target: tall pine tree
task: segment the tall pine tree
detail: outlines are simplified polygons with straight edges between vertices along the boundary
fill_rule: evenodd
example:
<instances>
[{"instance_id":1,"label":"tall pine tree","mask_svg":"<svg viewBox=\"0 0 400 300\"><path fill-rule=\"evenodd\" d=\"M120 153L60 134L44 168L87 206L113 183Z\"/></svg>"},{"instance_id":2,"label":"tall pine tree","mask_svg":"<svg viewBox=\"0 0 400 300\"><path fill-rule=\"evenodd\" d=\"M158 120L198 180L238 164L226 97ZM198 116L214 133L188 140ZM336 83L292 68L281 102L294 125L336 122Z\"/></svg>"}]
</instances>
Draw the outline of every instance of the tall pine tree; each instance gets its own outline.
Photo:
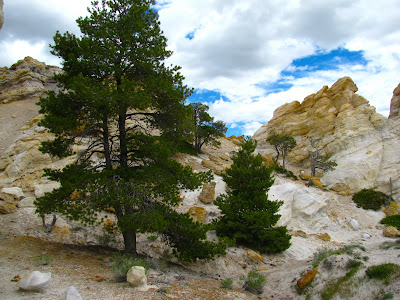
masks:
<instances>
[{"instance_id":1,"label":"tall pine tree","mask_svg":"<svg viewBox=\"0 0 400 300\"><path fill-rule=\"evenodd\" d=\"M257 140L247 139L241 144L241 149L232 157L233 163L231 167L227 169L222 176L228 187L228 192L216 199L215 204L221 209L222 217L216 221L216 230L218 235L222 237L228 237L235 240L237 244L243 245L259 251L262 253L275 253L285 251L290 245L290 236L288 235L286 227L273 227L278 221L280 217L277 213L282 202L268 200L267 192L274 182L272 176L273 169L263 164L261 156L253 154L257 144Z\"/></svg>"},{"instance_id":2,"label":"tall pine tree","mask_svg":"<svg viewBox=\"0 0 400 300\"><path fill-rule=\"evenodd\" d=\"M192 91L182 83L183 78L175 66L167 67L163 61L172 54L166 48L166 40L161 31L157 13L151 6L156 2L149 0L105 0L92 2L92 7L88 9L90 16L76 20L83 34L79 37L69 33L55 35L52 53L62 59L64 73L57 76L61 89L60 93L49 92L47 97L40 99L41 112L46 116L40 123L55 134L55 139L42 144L41 150L54 156L63 157L72 154L76 143L84 142L88 147L79 153L76 161L62 170L45 171L49 177L60 182L62 187L36 200L37 212L41 215L58 212L72 219L93 223L100 212L107 208L114 208L124 240L126 252L136 254L136 233L141 232L158 232L166 236L182 259L191 260L198 258L207 259L224 252L224 246L205 241L208 226L192 222L187 214L178 215L172 208L179 200L180 188L195 189L210 178L210 173L193 173L191 168L183 166L171 159L174 153L174 147L182 129L180 119L187 119L188 108L183 104ZM177 220L186 225L178 227Z\"/></svg>"}]
</instances>

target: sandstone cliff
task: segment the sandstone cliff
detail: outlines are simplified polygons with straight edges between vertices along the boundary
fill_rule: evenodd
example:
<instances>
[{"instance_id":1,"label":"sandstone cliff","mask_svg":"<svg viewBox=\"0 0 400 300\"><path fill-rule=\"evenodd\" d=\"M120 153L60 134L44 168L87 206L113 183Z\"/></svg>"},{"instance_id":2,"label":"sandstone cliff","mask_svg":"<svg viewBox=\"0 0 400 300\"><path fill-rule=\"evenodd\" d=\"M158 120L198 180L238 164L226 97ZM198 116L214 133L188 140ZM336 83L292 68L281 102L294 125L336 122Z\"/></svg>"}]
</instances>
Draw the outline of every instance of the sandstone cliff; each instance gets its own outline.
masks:
<instances>
[{"instance_id":1,"label":"sandstone cliff","mask_svg":"<svg viewBox=\"0 0 400 300\"><path fill-rule=\"evenodd\" d=\"M399 87L395 89L393 100L398 100L396 105L392 99L391 119L386 118L376 112L366 99L356 93L358 88L351 78L345 77L340 79L330 87L325 86L316 93L308 96L301 102L295 101L284 105L275 110L273 117L269 122L265 124L254 134L254 138L258 140L258 151L275 155L273 148L266 142L266 138L273 131L294 136L298 144L288 157L288 162L295 166L305 168L309 168L309 153L311 146L307 137L321 138L319 145L325 154L330 156L338 164L335 170L327 172L322 176L322 182L329 187L335 189L346 187L349 193L354 193L363 188L374 188L389 193L390 189L389 181L392 177L393 185L393 193L395 197L400 196L399 168L400 154L398 147L400 140L399 118L395 118L398 109Z\"/></svg>"}]
</instances>

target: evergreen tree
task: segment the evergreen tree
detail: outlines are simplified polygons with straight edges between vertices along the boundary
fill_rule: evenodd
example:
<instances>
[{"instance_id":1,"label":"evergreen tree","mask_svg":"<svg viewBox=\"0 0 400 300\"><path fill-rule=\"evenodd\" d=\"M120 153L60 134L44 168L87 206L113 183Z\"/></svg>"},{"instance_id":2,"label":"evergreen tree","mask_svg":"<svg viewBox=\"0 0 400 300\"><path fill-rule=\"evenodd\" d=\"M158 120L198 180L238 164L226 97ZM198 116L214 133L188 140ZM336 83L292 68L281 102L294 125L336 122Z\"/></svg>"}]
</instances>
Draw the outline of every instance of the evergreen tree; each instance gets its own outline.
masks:
<instances>
[{"instance_id":1,"label":"evergreen tree","mask_svg":"<svg viewBox=\"0 0 400 300\"><path fill-rule=\"evenodd\" d=\"M174 153L174 147L183 127L179 120L187 116L188 108L183 104L192 91L182 84L183 78L178 71L178 67L166 67L163 62L172 53L166 50L166 39L162 34L157 12L152 9L153 0L103 0L93 1L89 16L76 20L83 34L79 37L69 33L55 35L51 53L63 59L63 73L57 76L62 91L57 94L51 92L39 101L44 118L40 123L55 134L55 140L42 143L41 150L54 156L63 157L72 154L76 143L83 142L89 146L79 152L76 161L62 170L46 171L47 176L61 183L60 188L36 200L37 213L41 215L58 212L72 219L90 223L95 222L99 212L111 207L115 210L119 228L123 235L126 252L136 254L136 233L141 232L158 232L166 236L182 259L210 258L214 255L224 253L224 245L205 242L207 226L192 222L188 214L178 215L172 208L179 200L180 189L195 189L212 177L210 173L193 173L191 168L183 166L171 159ZM186 243L198 248L198 252L190 251L182 240L183 235ZM177 226L177 219L188 226ZM193 234L184 233L189 228Z\"/></svg>"},{"instance_id":2,"label":"evergreen tree","mask_svg":"<svg viewBox=\"0 0 400 300\"><path fill-rule=\"evenodd\" d=\"M221 196L216 199L215 203L221 210L222 216L216 223L216 230L218 235L236 240L236 243L253 248L263 253L275 253L285 251L290 245L290 236L288 235L286 227L272 227L276 224L280 217L277 213L282 202L268 200L267 192L274 182L271 174L273 169L263 164L262 159L260 155L254 156L253 153L257 144L256 140L247 139L241 144L241 148L237 154L232 157L233 163L231 167L227 169L223 175L223 179L227 183L228 189L227 194Z\"/></svg>"},{"instance_id":3,"label":"evergreen tree","mask_svg":"<svg viewBox=\"0 0 400 300\"><path fill-rule=\"evenodd\" d=\"M191 103L190 106L192 109L192 117L194 128L194 147L197 152L201 152L201 149L204 144L220 145L218 138L224 136L227 130L226 124L222 121L214 121L214 118L210 116L207 112L209 108L207 105L200 103Z\"/></svg>"},{"instance_id":4,"label":"evergreen tree","mask_svg":"<svg viewBox=\"0 0 400 300\"><path fill-rule=\"evenodd\" d=\"M273 133L267 138L267 142L274 146L277 153L276 160L275 158L274 164L276 165L278 161L280 154L282 154L282 167L284 171L285 169L285 162L287 154L297 145L296 141L292 136L286 135L281 135L274 133Z\"/></svg>"}]
</instances>

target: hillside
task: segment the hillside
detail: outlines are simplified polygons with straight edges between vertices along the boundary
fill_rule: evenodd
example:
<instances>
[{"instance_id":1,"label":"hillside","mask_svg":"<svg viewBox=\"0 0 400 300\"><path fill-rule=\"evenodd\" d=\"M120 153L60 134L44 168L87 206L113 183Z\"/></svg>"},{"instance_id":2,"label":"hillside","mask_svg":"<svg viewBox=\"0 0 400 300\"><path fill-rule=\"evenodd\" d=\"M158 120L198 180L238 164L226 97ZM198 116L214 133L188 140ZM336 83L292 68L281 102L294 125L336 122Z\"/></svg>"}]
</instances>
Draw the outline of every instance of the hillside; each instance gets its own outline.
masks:
<instances>
[{"instance_id":1,"label":"hillside","mask_svg":"<svg viewBox=\"0 0 400 300\"><path fill-rule=\"evenodd\" d=\"M264 141L272 130L294 135L299 145L289 156L289 168L297 173L308 168L308 148L306 136L322 137L323 150L339 163L337 169L323 174L321 179L325 186L319 187L308 186L307 181L295 180L277 174L273 185L269 192L269 199L284 201L279 224L287 226L292 236L292 246L282 254L261 256L243 247L230 247L226 256L213 261L190 264L180 264L172 257L166 256L169 247L158 237L154 239L142 234L138 241L138 252L154 260L149 275L149 291L137 291L127 285L113 282L110 259L112 251L94 247L100 245L120 249L123 244L120 234L106 230L116 222L111 215L101 226L85 226L59 216L54 230L50 233L44 233L41 220L34 212L33 200L58 186L42 176L44 168L62 168L75 157L57 160L39 152L38 147L41 141L52 138L46 130L38 126L37 108L34 104L46 88L56 88L50 74L59 70L27 57L10 69L0 69L2 89L0 109L2 118L19 119L9 127L1 125L0 136L0 147L5 149L0 156L0 191L1 225L0 263L4 266L0 281L7 284L0 292L1 299L60 299L68 286L74 285L85 299L130 299L135 296L144 299L258 299L254 295L243 290L244 280L240 279L254 269L265 275L267 282L261 299L318 299L330 289L335 289L331 299L379 299L388 294L396 299L400 297L400 276L396 275L385 285L381 281L368 279L365 274L368 267L384 263L398 263L398 232L387 238L383 233L385 227L378 222L386 215L383 210L377 212L358 208L350 197L362 187L373 187L388 192L387 175L393 178L395 200L398 199L398 155L394 149L398 140L398 118L393 115L389 120L377 114L365 99L355 94L356 86L350 78L342 78L331 88L326 87L302 101L291 103L277 109L272 120L261 127L254 137L260 141L258 151L274 156L273 149ZM238 148L239 140L233 137L221 140L221 147L205 147L204 153L198 156L179 154L175 159L197 170L213 170L215 187L204 186L211 196L203 197L201 188L193 192L182 191L182 202L176 209L182 212L189 212L195 220L208 223L220 213L212 201L226 189L220 173L232 163L230 157ZM52 272L52 284L45 294L21 293L11 280L17 275L21 276L34 270ZM310 286L300 293L296 286L296 281L316 266L319 270ZM34 258L44 255L53 256L54 262L48 266L36 265ZM220 289L220 280L233 277L234 290ZM81 144L74 146L78 153L86 146ZM331 254L320 249L332 249ZM324 257L318 264L317 256ZM212 232L208 238L216 238ZM350 278L343 279L351 271Z\"/></svg>"}]
</instances>

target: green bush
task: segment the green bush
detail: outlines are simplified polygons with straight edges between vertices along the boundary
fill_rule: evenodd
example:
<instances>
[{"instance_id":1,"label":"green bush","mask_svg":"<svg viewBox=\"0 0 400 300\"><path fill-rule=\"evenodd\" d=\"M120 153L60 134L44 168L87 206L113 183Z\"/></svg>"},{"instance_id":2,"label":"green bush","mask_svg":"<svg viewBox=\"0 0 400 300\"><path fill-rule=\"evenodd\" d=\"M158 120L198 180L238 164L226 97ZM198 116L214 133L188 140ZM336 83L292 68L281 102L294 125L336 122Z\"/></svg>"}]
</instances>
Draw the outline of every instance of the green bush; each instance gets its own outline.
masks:
<instances>
[{"instance_id":1,"label":"green bush","mask_svg":"<svg viewBox=\"0 0 400 300\"><path fill-rule=\"evenodd\" d=\"M374 266L370 266L366 271L366 274L368 278L382 280L386 282L389 282L393 274L400 273L400 266L396 264L390 263L386 263L388 264L383 264Z\"/></svg>"},{"instance_id":2,"label":"green bush","mask_svg":"<svg viewBox=\"0 0 400 300\"><path fill-rule=\"evenodd\" d=\"M44 255L42 256L37 257L33 260L36 260L34 261L40 265L48 265L52 263L53 262L53 258L52 256Z\"/></svg>"},{"instance_id":3,"label":"green bush","mask_svg":"<svg viewBox=\"0 0 400 300\"><path fill-rule=\"evenodd\" d=\"M248 273L247 279L245 285L245 289L248 291L258 295L262 294L266 279L264 275L253 270Z\"/></svg>"},{"instance_id":4,"label":"green bush","mask_svg":"<svg viewBox=\"0 0 400 300\"><path fill-rule=\"evenodd\" d=\"M400 230L400 215L392 215L394 216L390 216L386 217L379 222L382 224L384 224L389 226L393 226Z\"/></svg>"},{"instance_id":5,"label":"green bush","mask_svg":"<svg viewBox=\"0 0 400 300\"><path fill-rule=\"evenodd\" d=\"M114 278L116 282L122 282L126 281L126 276L129 270L134 266L141 266L145 268L146 270L148 267L148 263L144 260L143 259L134 257L128 254L125 254L117 253L113 255L112 259L114 263L113 266L112 270L114 275Z\"/></svg>"},{"instance_id":6,"label":"green bush","mask_svg":"<svg viewBox=\"0 0 400 300\"><path fill-rule=\"evenodd\" d=\"M221 287L223 288L232 289L233 287L233 279L231 278L226 278L226 279L221 281Z\"/></svg>"},{"instance_id":7,"label":"green bush","mask_svg":"<svg viewBox=\"0 0 400 300\"><path fill-rule=\"evenodd\" d=\"M285 174L287 177L292 178L295 180L299 180L298 179L295 174L291 171L286 169L283 169L283 167L278 165L274 165L273 168L276 173Z\"/></svg>"},{"instance_id":8,"label":"green bush","mask_svg":"<svg viewBox=\"0 0 400 300\"><path fill-rule=\"evenodd\" d=\"M369 209L377 211L378 210L384 205L388 202L389 202L391 197L381 192L372 190L373 189L364 189L359 192L353 195L353 200L357 205L357 207L360 207L364 209Z\"/></svg>"}]
</instances>

